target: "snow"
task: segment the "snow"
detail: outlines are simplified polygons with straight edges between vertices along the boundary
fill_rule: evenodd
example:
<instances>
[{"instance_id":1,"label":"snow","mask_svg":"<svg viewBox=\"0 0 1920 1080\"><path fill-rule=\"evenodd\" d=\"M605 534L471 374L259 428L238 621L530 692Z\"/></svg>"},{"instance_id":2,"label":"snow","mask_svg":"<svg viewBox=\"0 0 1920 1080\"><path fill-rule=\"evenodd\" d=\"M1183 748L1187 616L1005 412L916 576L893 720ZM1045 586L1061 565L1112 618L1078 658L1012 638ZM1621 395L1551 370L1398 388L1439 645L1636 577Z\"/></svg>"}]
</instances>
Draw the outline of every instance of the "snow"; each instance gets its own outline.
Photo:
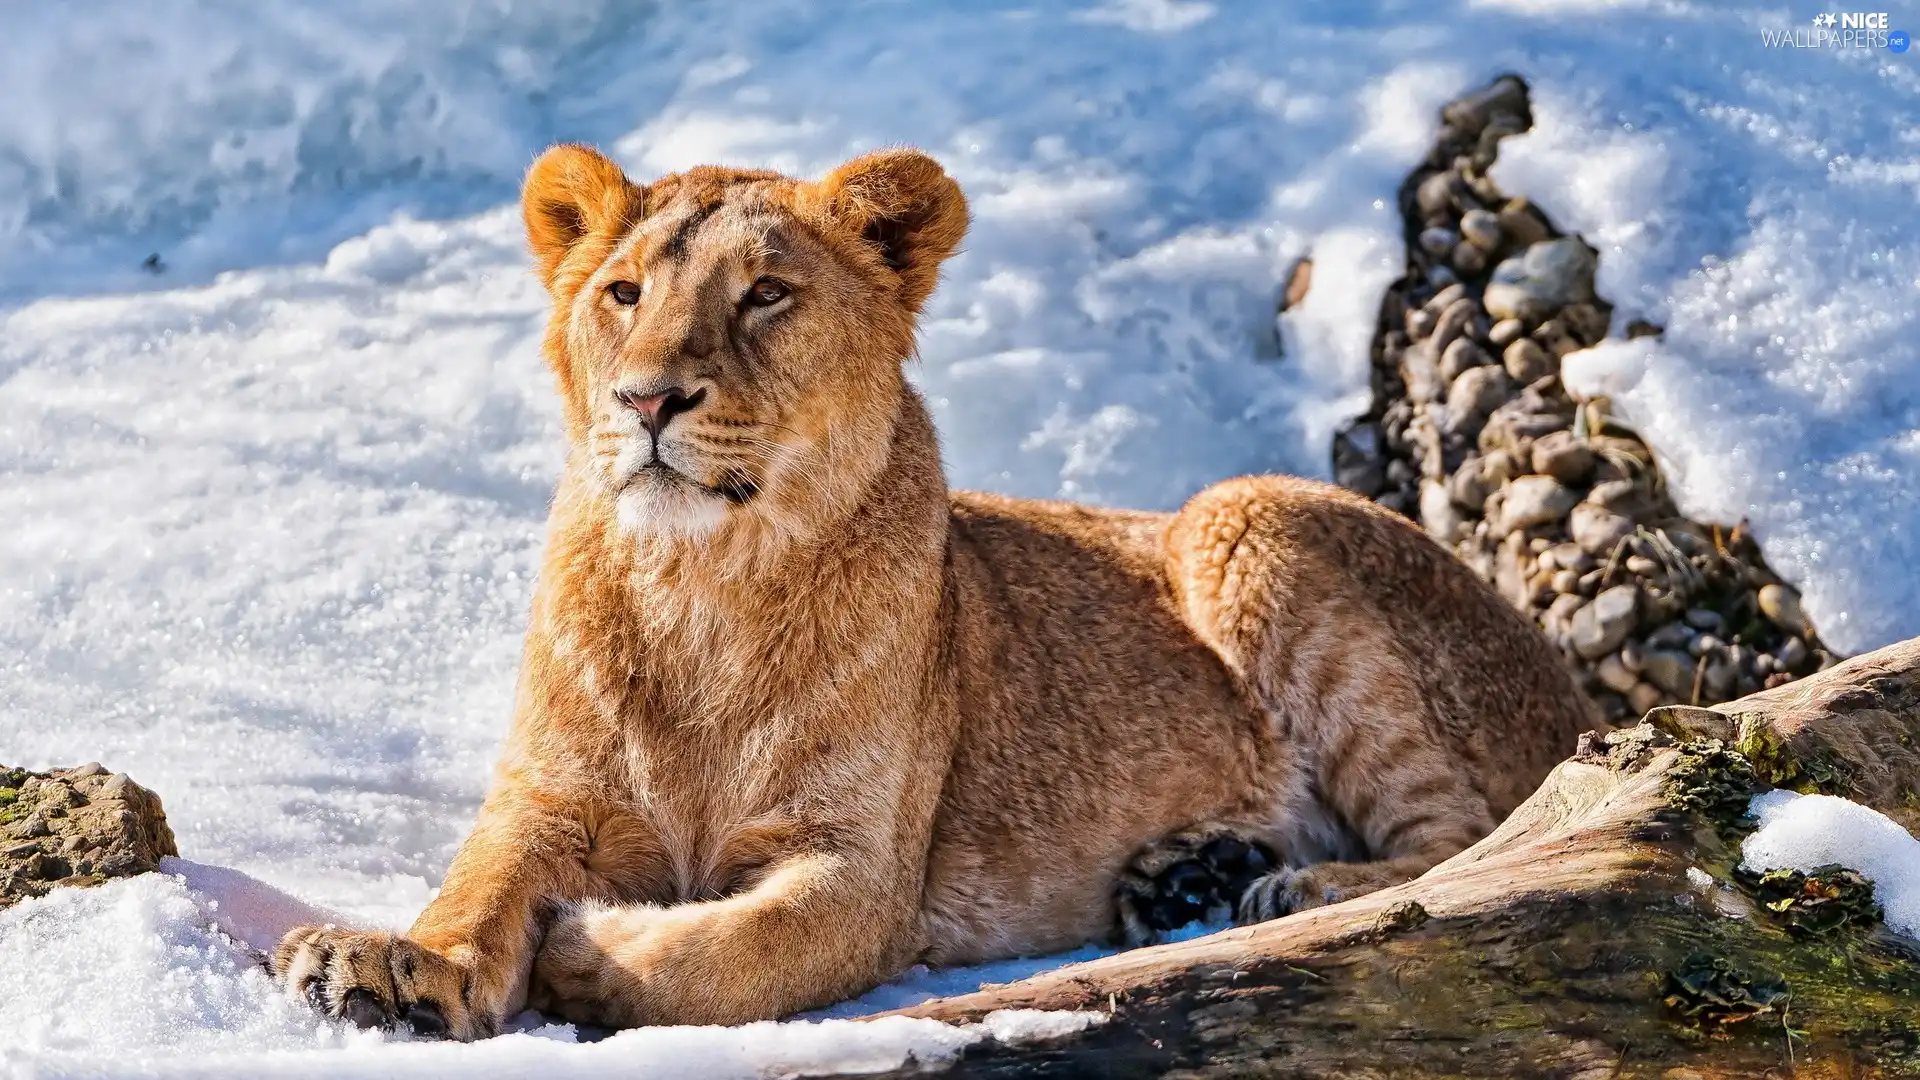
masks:
<instances>
[{"instance_id":1,"label":"snow","mask_svg":"<svg viewBox=\"0 0 1920 1080\"><path fill-rule=\"evenodd\" d=\"M1804 872L1836 863L1858 872L1872 881L1888 927L1910 936L1920 937L1920 841L1891 819L1873 809L1842 798L1818 794L1804 795L1783 789L1770 791L1754 798L1750 808L1760 825L1742 844L1742 865L1756 871L1788 869Z\"/></svg>"},{"instance_id":2,"label":"snow","mask_svg":"<svg viewBox=\"0 0 1920 1080\"><path fill-rule=\"evenodd\" d=\"M858 1042L851 1029L800 1023L742 1034L633 1034L586 1046L554 1028L468 1049L381 1042L283 1013L242 957L313 908L343 922L401 928L428 900L477 805L505 716L557 450L557 409L536 351L544 299L526 271L513 192L524 164L558 138L601 143L641 177L711 159L815 172L877 144L915 142L944 159L973 199L975 228L928 310L913 375L931 399L956 485L1167 508L1207 481L1255 469L1325 475L1329 431L1364 405L1374 305L1401 265L1395 189L1431 139L1440 103L1508 68L1534 80L1540 130L1507 142L1498 175L1602 247L1602 287L1621 309L1667 326L1665 340L1594 349L1569 376L1612 394L1666 457L1688 509L1753 525L1832 643L1853 650L1918 633L1920 234L1912 214L1920 184L1920 54L1766 51L1758 33L1801 21L1769 5L1523 0L1410 6L1238 0L1046 0L1025 4L634 5L614 0L283 1L101 0L82 9L20 3L0 12L0 398L0 760L37 767L99 759L162 792L186 858L168 877L48 900L0 917L0 980L0 1022L30 1074L489 1071L669 1071L681 1047L724 1072ZM1028 972L1058 959L965 972L913 972L836 1017ZM866 1050L875 1059L971 1034L889 1025ZM1313 291L1276 329L1272 309L1294 259L1313 255Z\"/></svg>"}]
</instances>

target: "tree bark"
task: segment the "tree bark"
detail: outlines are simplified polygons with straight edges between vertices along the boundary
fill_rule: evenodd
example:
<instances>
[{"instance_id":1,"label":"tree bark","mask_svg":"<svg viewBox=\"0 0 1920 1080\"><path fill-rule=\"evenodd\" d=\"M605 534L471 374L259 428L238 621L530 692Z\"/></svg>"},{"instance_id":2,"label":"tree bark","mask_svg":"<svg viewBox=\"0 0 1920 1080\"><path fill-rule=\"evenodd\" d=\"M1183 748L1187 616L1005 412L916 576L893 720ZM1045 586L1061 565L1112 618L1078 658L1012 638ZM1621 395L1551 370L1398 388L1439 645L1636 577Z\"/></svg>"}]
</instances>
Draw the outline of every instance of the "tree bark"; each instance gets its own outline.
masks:
<instances>
[{"instance_id":1,"label":"tree bark","mask_svg":"<svg viewBox=\"0 0 1920 1080\"><path fill-rule=\"evenodd\" d=\"M1082 1033L1034 1045L978 1044L957 1060L895 1074L973 1077L1670 1077L1851 1077L1920 1075L1920 944L1887 930L1841 875L1780 883L1735 874L1747 800L1771 785L1842 795L1883 811L1913 830L1920 818L1920 638L1850 660L1819 675L1711 709L1658 708L1639 727L1582 745L1504 825L1473 847L1404 886L1272 922L1087 962L975 993L927 1002L899 1014L965 1023L1002 1008L1097 1010L1110 1018ZM1830 893L1857 905L1820 906Z\"/></svg>"}]
</instances>

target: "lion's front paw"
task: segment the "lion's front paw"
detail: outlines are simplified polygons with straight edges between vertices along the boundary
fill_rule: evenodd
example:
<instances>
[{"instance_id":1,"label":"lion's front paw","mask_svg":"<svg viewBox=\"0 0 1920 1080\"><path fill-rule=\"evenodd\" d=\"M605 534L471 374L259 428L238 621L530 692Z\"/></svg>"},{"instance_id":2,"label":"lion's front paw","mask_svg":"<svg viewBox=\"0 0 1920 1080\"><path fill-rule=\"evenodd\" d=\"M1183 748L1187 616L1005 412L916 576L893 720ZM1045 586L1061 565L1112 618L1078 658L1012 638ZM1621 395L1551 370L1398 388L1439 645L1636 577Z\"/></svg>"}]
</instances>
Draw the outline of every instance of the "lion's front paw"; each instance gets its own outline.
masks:
<instances>
[{"instance_id":1,"label":"lion's front paw","mask_svg":"<svg viewBox=\"0 0 1920 1080\"><path fill-rule=\"evenodd\" d=\"M361 1028L404 1026L420 1037L468 1040L493 1034L497 1025L489 1018L475 1016L468 1003L467 972L451 960L398 935L322 927L300 927L288 933L271 957L271 971L291 996L305 1001L328 1017L349 1021Z\"/></svg>"}]
</instances>

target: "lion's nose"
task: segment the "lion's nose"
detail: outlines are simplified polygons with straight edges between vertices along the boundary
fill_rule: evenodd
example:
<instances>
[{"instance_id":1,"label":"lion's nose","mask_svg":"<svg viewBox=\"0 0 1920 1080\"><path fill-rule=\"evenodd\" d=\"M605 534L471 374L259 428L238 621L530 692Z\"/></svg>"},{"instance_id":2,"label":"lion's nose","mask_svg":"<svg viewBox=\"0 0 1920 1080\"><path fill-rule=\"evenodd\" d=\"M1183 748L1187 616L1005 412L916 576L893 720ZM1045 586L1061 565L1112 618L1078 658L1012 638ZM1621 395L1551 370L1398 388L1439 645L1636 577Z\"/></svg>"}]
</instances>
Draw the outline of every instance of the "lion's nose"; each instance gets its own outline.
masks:
<instances>
[{"instance_id":1,"label":"lion's nose","mask_svg":"<svg viewBox=\"0 0 1920 1080\"><path fill-rule=\"evenodd\" d=\"M694 409L704 400L707 391L703 388L689 393L679 386L658 389L627 386L617 388L613 395L621 404L639 414L643 426L656 437L674 417Z\"/></svg>"}]
</instances>

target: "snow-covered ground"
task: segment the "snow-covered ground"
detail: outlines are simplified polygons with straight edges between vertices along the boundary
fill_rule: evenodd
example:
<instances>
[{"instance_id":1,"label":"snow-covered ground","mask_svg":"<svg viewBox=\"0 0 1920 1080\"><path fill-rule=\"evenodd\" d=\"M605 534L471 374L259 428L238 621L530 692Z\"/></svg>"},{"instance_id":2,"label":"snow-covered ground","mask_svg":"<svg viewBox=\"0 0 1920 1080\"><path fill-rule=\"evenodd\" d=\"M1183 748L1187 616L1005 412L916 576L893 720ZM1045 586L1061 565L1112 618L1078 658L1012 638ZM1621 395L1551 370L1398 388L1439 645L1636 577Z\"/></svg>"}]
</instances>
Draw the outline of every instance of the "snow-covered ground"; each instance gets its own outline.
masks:
<instances>
[{"instance_id":1,"label":"snow-covered ground","mask_svg":"<svg viewBox=\"0 0 1920 1080\"><path fill-rule=\"evenodd\" d=\"M1670 460L1684 505L1720 519L1748 516L1832 643L1854 651L1920 631L1920 52L1764 49L1760 31L1806 27L1815 11L1752 4L1562 0L1349 4L1247 0L635 4L621 0L101 1L0 6L0 755L33 766L101 759L163 793L184 854L365 922L403 925L429 897L474 809L502 725L557 446L556 411L536 347L544 299L526 273L512 198L520 170L550 140L600 142L641 176L710 160L814 172L871 146L910 141L941 155L972 196L977 223L925 320L916 378L933 402L957 485L1170 507L1204 482L1251 469L1324 474L1328 431L1365 402L1366 344L1380 289L1400 268L1394 189L1429 141L1440 102L1504 69L1534 81L1539 130L1508 142L1497 175L1602 246L1602 288L1623 310L1667 326L1665 342L1607 347L1576 366L1583 385L1611 390ZM0 1067L34 1075L263 1070L230 1055L305 1049L272 1067L337 1076L433 1069L667 1069L681 1034L636 1032L589 1048L526 1033L488 1050L400 1046L324 1031L268 1002L263 984L205 925L244 900L205 874L199 888L159 878L0 914ZM754 1034L725 1066L750 1072L845 1039ZM1277 335L1270 316L1286 267L1312 252L1314 291Z\"/></svg>"}]
</instances>

